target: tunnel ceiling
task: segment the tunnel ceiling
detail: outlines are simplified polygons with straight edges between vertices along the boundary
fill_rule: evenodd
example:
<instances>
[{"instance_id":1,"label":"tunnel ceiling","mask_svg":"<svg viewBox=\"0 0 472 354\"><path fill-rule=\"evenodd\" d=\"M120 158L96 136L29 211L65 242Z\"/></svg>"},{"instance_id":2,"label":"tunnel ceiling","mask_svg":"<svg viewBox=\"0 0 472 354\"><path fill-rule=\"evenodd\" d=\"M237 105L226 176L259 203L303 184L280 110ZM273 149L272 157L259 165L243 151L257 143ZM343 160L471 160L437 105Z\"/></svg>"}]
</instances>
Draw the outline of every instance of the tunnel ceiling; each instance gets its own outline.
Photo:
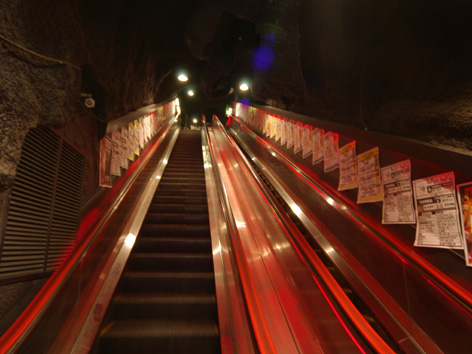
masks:
<instances>
[{"instance_id":1,"label":"tunnel ceiling","mask_svg":"<svg viewBox=\"0 0 472 354\"><path fill-rule=\"evenodd\" d=\"M98 121L107 121L149 104L162 101L179 92L183 86L175 81L176 69L186 69L206 104L232 98L231 90L243 76L252 81L250 100L268 104L324 119L339 121L362 128L471 149L472 83L472 6L469 0L358 0L162 0L158 1L26 0L0 0L0 75L0 122L1 146L0 183L10 184L27 129L39 125L60 126L77 117L92 116ZM91 93L97 105L91 110L84 107L81 93Z\"/></svg>"}]
</instances>

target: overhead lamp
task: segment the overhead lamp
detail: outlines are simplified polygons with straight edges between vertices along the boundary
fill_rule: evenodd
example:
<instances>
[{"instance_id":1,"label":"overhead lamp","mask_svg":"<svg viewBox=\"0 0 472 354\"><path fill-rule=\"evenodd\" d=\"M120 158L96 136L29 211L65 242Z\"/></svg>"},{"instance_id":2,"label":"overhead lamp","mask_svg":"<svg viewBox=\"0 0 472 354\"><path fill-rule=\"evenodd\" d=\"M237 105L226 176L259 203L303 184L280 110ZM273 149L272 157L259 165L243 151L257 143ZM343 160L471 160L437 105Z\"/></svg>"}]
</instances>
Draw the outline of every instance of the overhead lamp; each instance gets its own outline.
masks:
<instances>
[{"instance_id":1,"label":"overhead lamp","mask_svg":"<svg viewBox=\"0 0 472 354\"><path fill-rule=\"evenodd\" d=\"M199 123L198 122L197 118L194 118L192 122L195 124Z\"/></svg>"},{"instance_id":2,"label":"overhead lamp","mask_svg":"<svg viewBox=\"0 0 472 354\"><path fill-rule=\"evenodd\" d=\"M239 87L240 90L242 91L246 91L250 88L249 87L247 83L242 83Z\"/></svg>"},{"instance_id":3,"label":"overhead lamp","mask_svg":"<svg viewBox=\"0 0 472 354\"><path fill-rule=\"evenodd\" d=\"M195 94L193 90L188 90L187 93L189 96L194 96L194 94Z\"/></svg>"},{"instance_id":4,"label":"overhead lamp","mask_svg":"<svg viewBox=\"0 0 472 354\"><path fill-rule=\"evenodd\" d=\"M183 73L179 75L178 78L179 81L184 82L188 81L188 77L184 74Z\"/></svg>"}]
</instances>

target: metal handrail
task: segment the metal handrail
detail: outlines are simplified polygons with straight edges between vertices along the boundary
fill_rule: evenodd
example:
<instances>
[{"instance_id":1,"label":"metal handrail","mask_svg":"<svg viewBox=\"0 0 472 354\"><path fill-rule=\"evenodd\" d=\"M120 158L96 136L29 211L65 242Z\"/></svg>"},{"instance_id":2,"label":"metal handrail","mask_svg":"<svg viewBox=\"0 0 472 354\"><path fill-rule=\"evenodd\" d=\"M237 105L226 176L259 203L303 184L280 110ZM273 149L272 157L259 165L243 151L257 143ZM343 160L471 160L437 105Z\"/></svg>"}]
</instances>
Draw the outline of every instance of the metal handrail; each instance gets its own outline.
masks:
<instances>
[{"instance_id":1,"label":"metal handrail","mask_svg":"<svg viewBox=\"0 0 472 354\"><path fill-rule=\"evenodd\" d=\"M256 293L254 284L250 274L249 267L245 258L242 253L241 244L236 242L238 233L235 220L231 211L231 206L225 188L221 182L222 178L218 168L214 169L217 176L217 186L220 197L223 212L226 219L230 237L233 242L235 256L246 301L253 327L256 340L261 353L276 353L274 345L270 336L268 328L263 315L259 301L254 294ZM210 138L208 141L212 163L215 167L214 152L214 145ZM214 117L213 122L221 129L222 125L218 118ZM206 125L204 125L205 132L209 136Z\"/></svg>"},{"instance_id":2,"label":"metal handrail","mask_svg":"<svg viewBox=\"0 0 472 354\"><path fill-rule=\"evenodd\" d=\"M388 233L380 233L372 224L372 222L362 215L342 206L335 197L331 197L331 203L344 211L354 219L362 223L369 232L379 237L391 251L415 265L423 271L427 277L434 281L445 291L459 303L471 310L472 308L472 294L430 263L407 247L404 244ZM310 184L315 186L326 195L330 194L323 185L314 179L302 169L295 164L285 155L277 151L275 156L289 166ZM231 118L235 120L251 135L270 150L275 151L268 142L256 135L246 123L236 117Z\"/></svg>"},{"instance_id":3,"label":"metal handrail","mask_svg":"<svg viewBox=\"0 0 472 354\"><path fill-rule=\"evenodd\" d=\"M394 352L370 325L349 298L327 268L316 254L298 229L293 223L287 214L273 196L245 156L231 136L230 140L236 150L238 150L249 171L258 184L260 188L264 193L271 206L283 222L288 231L290 236L294 239L295 244L291 244L306 257L309 263L317 273L326 286L329 292L340 306L356 328L362 335L365 340L379 353L389 353L393 354Z\"/></svg>"}]
</instances>

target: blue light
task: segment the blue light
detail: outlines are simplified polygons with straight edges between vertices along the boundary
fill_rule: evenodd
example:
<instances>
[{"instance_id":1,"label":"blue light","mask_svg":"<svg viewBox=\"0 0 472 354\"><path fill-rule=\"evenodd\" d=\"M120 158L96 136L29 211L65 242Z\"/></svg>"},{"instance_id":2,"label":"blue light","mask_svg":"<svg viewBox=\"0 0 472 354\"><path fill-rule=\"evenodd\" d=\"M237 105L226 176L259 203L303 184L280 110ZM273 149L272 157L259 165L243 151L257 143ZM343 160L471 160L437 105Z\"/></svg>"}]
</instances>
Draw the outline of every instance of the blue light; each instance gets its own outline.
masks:
<instances>
[{"instance_id":1,"label":"blue light","mask_svg":"<svg viewBox=\"0 0 472 354\"><path fill-rule=\"evenodd\" d=\"M273 65L275 58L275 54L272 48L268 46L264 45L256 49L256 50L253 57L253 61L254 69L257 71L266 71Z\"/></svg>"}]
</instances>

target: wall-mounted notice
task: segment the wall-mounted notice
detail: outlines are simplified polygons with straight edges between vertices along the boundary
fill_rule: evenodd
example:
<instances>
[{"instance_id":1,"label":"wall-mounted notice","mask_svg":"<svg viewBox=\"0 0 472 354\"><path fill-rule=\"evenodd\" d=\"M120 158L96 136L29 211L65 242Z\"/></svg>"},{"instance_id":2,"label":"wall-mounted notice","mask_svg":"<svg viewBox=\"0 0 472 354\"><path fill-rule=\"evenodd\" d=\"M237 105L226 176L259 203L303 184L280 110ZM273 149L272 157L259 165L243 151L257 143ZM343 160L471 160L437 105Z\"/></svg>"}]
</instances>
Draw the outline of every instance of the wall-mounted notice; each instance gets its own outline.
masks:
<instances>
[{"instance_id":1,"label":"wall-mounted notice","mask_svg":"<svg viewBox=\"0 0 472 354\"><path fill-rule=\"evenodd\" d=\"M464 184L457 185L457 194L459 203L461 219L462 220L461 224L463 237L465 258L467 266L472 266L472 182Z\"/></svg>"},{"instance_id":2,"label":"wall-mounted notice","mask_svg":"<svg viewBox=\"0 0 472 354\"><path fill-rule=\"evenodd\" d=\"M306 125L303 127L302 136L302 152L303 158L305 158L309 157L312 153L313 148L312 133L312 129L313 129L310 125Z\"/></svg>"},{"instance_id":3,"label":"wall-mounted notice","mask_svg":"<svg viewBox=\"0 0 472 354\"><path fill-rule=\"evenodd\" d=\"M122 128L121 126L121 131L122 151L122 157L121 161L120 166L125 169L128 169L128 156L130 152L128 141L128 131L127 126L123 126Z\"/></svg>"},{"instance_id":4,"label":"wall-mounted notice","mask_svg":"<svg viewBox=\"0 0 472 354\"><path fill-rule=\"evenodd\" d=\"M270 136L269 135L269 117L271 116L265 115L263 117L263 135L266 137Z\"/></svg>"},{"instance_id":5,"label":"wall-mounted notice","mask_svg":"<svg viewBox=\"0 0 472 354\"><path fill-rule=\"evenodd\" d=\"M356 141L352 141L339 149L339 184L338 189L339 191L357 188L358 185L357 176L356 145Z\"/></svg>"},{"instance_id":6,"label":"wall-mounted notice","mask_svg":"<svg viewBox=\"0 0 472 354\"><path fill-rule=\"evenodd\" d=\"M334 170L339 167L339 155L338 138L338 134L328 131L324 136L324 172L328 172Z\"/></svg>"},{"instance_id":7,"label":"wall-mounted notice","mask_svg":"<svg viewBox=\"0 0 472 354\"><path fill-rule=\"evenodd\" d=\"M274 117L275 127L275 142L280 141L281 137L281 131L280 124L281 126L281 121L280 117Z\"/></svg>"},{"instance_id":8,"label":"wall-mounted notice","mask_svg":"<svg viewBox=\"0 0 472 354\"><path fill-rule=\"evenodd\" d=\"M119 130L115 130L111 133L112 139L112 149L111 162L110 173L113 175L117 176L121 176L121 168L120 170L122 155L121 137L121 133Z\"/></svg>"},{"instance_id":9,"label":"wall-mounted notice","mask_svg":"<svg viewBox=\"0 0 472 354\"><path fill-rule=\"evenodd\" d=\"M291 119L288 121L287 128L287 149L291 149L294 145L295 135L295 123L293 119Z\"/></svg>"},{"instance_id":10,"label":"wall-mounted notice","mask_svg":"<svg viewBox=\"0 0 472 354\"><path fill-rule=\"evenodd\" d=\"M128 159L132 161L134 161L135 152L136 146L135 127L134 122L132 122L128 124L128 138L129 152Z\"/></svg>"},{"instance_id":11,"label":"wall-mounted notice","mask_svg":"<svg viewBox=\"0 0 472 354\"><path fill-rule=\"evenodd\" d=\"M100 162L99 171L99 186L111 188L112 186L111 176L110 172L111 168L111 161L112 149L113 145L112 138L106 134L100 141L100 155L99 164Z\"/></svg>"},{"instance_id":12,"label":"wall-mounted notice","mask_svg":"<svg viewBox=\"0 0 472 354\"><path fill-rule=\"evenodd\" d=\"M283 118L280 120L281 134L281 144L282 146L286 144L287 142L287 118Z\"/></svg>"},{"instance_id":13,"label":"wall-mounted notice","mask_svg":"<svg viewBox=\"0 0 472 354\"><path fill-rule=\"evenodd\" d=\"M377 146L357 156L358 180L358 194L357 203L364 203L382 201L382 190L380 174L379 151Z\"/></svg>"},{"instance_id":14,"label":"wall-mounted notice","mask_svg":"<svg viewBox=\"0 0 472 354\"><path fill-rule=\"evenodd\" d=\"M384 200L383 204L382 223L385 224L411 224L415 223L415 212L413 206L413 200L411 182L411 165L410 160L405 160L382 168L381 171Z\"/></svg>"},{"instance_id":15,"label":"wall-mounted notice","mask_svg":"<svg viewBox=\"0 0 472 354\"><path fill-rule=\"evenodd\" d=\"M450 172L433 176L426 178L413 181L413 185L415 197L417 221L416 237L414 245L416 246L446 248L463 249L464 245L460 230L460 226L458 214L458 210L455 198L455 181L453 172Z\"/></svg>"},{"instance_id":16,"label":"wall-mounted notice","mask_svg":"<svg viewBox=\"0 0 472 354\"><path fill-rule=\"evenodd\" d=\"M276 134L276 118L274 116L270 116L270 139L274 139Z\"/></svg>"},{"instance_id":17,"label":"wall-mounted notice","mask_svg":"<svg viewBox=\"0 0 472 354\"><path fill-rule=\"evenodd\" d=\"M138 134L139 142L139 146L142 150L144 147L144 130L143 117L142 117L138 119L140 120L134 121L137 122Z\"/></svg>"},{"instance_id":18,"label":"wall-mounted notice","mask_svg":"<svg viewBox=\"0 0 472 354\"><path fill-rule=\"evenodd\" d=\"M313 138L312 139L313 143L312 162L313 165L323 161L324 157L324 129L316 128L312 131Z\"/></svg>"},{"instance_id":19,"label":"wall-mounted notice","mask_svg":"<svg viewBox=\"0 0 472 354\"><path fill-rule=\"evenodd\" d=\"M299 152L301 149L301 132L302 128L300 123L298 122L296 122L294 126L294 152L295 154Z\"/></svg>"}]
</instances>

